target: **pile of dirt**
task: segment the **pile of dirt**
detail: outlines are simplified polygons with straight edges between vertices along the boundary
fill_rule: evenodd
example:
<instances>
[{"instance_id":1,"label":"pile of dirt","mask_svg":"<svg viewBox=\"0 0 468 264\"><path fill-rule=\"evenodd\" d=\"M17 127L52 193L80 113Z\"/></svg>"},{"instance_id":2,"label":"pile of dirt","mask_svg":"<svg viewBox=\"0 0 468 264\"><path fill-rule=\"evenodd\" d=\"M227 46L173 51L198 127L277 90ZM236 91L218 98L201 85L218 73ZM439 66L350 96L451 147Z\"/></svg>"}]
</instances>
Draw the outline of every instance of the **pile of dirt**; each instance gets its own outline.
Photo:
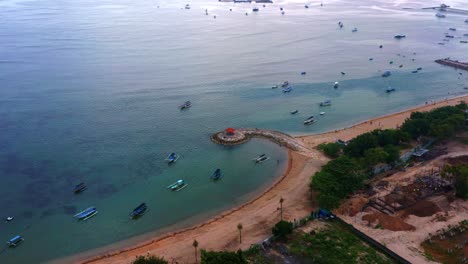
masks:
<instances>
[{"instance_id":1,"label":"pile of dirt","mask_svg":"<svg viewBox=\"0 0 468 264\"><path fill-rule=\"evenodd\" d=\"M364 221L368 221L370 224L375 223L381 226L382 228L393 231L411 231L415 230L415 227L403 221L402 219L384 214L376 212L373 213L364 215L362 218Z\"/></svg>"},{"instance_id":2,"label":"pile of dirt","mask_svg":"<svg viewBox=\"0 0 468 264\"><path fill-rule=\"evenodd\" d=\"M424 200L422 200L417 202L413 205L409 207L402 211L401 216L402 218L406 218L410 215L414 215L420 217L424 217L431 216L442 210L434 203L430 201Z\"/></svg>"},{"instance_id":3,"label":"pile of dirt","mask_svg":"<svg viewBox=\"0 0 468 264\"><path fill-rule=\"evenodd\" d=\"M368 199L361 196L357 196L350 199L349 199L345 202L337 209L335 211L336 214L346 215L353 216L360 212L363 207L368 201Z\"/></svg>"}]
</instances>

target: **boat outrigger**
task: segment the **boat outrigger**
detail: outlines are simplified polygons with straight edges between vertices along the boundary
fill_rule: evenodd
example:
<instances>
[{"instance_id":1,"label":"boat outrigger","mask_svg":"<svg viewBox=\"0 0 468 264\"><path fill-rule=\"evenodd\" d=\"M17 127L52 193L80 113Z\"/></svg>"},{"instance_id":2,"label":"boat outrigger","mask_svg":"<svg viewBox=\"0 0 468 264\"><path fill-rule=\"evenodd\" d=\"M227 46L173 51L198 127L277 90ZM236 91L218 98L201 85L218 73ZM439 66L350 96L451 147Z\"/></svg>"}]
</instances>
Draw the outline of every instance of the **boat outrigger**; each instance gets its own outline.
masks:
<instances>
[{"instance_id":1,"label":"boat outrigger","mask_svg":"<svg viewBox=\"0 0 468 264\"><path fill-rule=\"evenodd\" d=\"M80 183L74 187L74 193L76 194L80 193L86 189L87 188L85 184L86 183L81 182L83 183Z\"/></svg>"},{"instance_id":2,"label":"boat outrigger","mask_svg":"<svg viewBox=\"0 0 468 264\"><path fill-rule=\"evenodd\" d=\"M147 205L144 203L142 203L132 211L130 215L132 219L134 219L138 218L144 214L147 210Z\"/></svg>"},{"instance_id":3,"label":"boat outrigger","mask_svg":"<svg viewBox=\"0 0 468 264\"><path fill-rule=\"evenodd\" d=\"M311 116L304 121L304 125L307 125L315 123L316 121L314 118L314 116Z\"/></svg>"},{"instance_id":4,"label":"boat outrigger","mask_svg":"<svg viewBox=\"0 0 468 264\"><path fill-rule=\"evenodd\" d=\"M212 174L210 178L214 181L221 179L224 175L221 170L221 168L220 170L219 168L215 170L213 174Z\"/></svg>"},{"instance_id":5,"label":"boat outrigger","mask_svg":"<svg viewBox=\"0 0 468 264\"><path fill-rule=\"evenodd\" d=\"M320 106L324 107L322 106L330 106L331 104L331 100L327 100L322 102L321 101Z\"/></svg>"},{"instance_id":6,"label":"boat outrigger","mask_svg":"<svg viewBox=\"0 0 468 264\"><path fill-rule=\"evenodd\" d=\"M22 236L18 235L16 235L16 236L12 238L8 241L7 240L7 245L10 247L15 247L17 246L24 241L24 238Z\"/></svg>"},{"instance_id":7,"label":"boat outrigger","mask_svg":"<svg viewBox=\"0 0 468 264\"><path fill-rule=\"evenodd\" d=\"M192 106L191 101L187 101L185 102L181 105L178 107L182 110L187 109L191 107Z\"/></svg>"},{"instance_id":8,"label":"boat outrigger","mask_svg":"<svg viewBox=\"0 0 468 264\"><path fill-rule=\"evenodd\" d=\"M94 216L98 213L97 209L94 207L90 207L86 209L79 213L73 216L79 220L81 220L85 221L90 218Z\"/></svg>"},{"instance_id":9,"label":"boat outrigger","mask_svg":"<svg viewBox=\"0 0 468 264\"><path fill-rule=\"evenodd\" d=\"M298 113L298 110L293 110L295 111L291 111L290 114L294 115Z\"/></svg>"},{"instance_id":10,"label":"boat outrigger","mask_svg":"<svg viewBox=\"0 0 468 264\"><path fill-rule=\"evenodd\" d=\"M185 183L184 180L179 180L174 183L166 187L172 191L179 191L183 189L189 185Z\"/></svg>"},{"instance_id":11,"label":"boat outrigger","mask_svg":"<svg viewBox=\"0 0 468 264\"><path fill-rule=\"evenodd\" d=\"M269 159L271 159L267 156L265 155L267 154L262 154L257 157L253 159L256 163L261 163Z\"/></svg>"},{"instance_id":12,"label":"boat outrigger","mask_svg":"<svg viewBox=\"0 0 468 264\"><path fill-rule=\"evenodd\" d=\"M178 160L180 156L179 155L175 153L170 153L172 154L169 154L167 158L165 159L170 165L170 163L174 163Z\"/></svg>"}]
</instances>

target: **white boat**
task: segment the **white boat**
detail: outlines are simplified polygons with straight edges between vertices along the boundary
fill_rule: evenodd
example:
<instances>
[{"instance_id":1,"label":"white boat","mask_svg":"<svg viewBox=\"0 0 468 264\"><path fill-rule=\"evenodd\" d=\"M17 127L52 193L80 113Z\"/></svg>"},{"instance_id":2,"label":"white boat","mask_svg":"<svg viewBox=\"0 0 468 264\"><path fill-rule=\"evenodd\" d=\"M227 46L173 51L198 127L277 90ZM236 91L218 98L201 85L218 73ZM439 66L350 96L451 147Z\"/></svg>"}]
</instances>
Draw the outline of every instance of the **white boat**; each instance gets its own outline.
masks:
<instances>
[{"instance_id":1,"label":"white boat","mask_svg":"<svg viewBox=\"0 0 468 264\"><path fill-rule=\"evenodd\" d=\"M183 189L189 185L187 184L182 180L179 180L174 183L166 187L172 191L179 191Z\"/></svg>"},{"instance_id":2,"label":"white boat","mask_svg":"<svg viewBox=\"0 0 468 264\"><path fill-rule=\"evenodd\" d=\"M325 115L325 112L320 112L320 115Z\"/></svg>"},{"instance_id":3,"label":"white boat","mask_svg":"<svg viewBox=\"0 0 468 264\"><path fill-rule=\"evenodd\" d=\"M266 154L262 154L257 157L253 159L256 163L261 163L270 159L267 155L266 157Z\"/></svg>"},{"instance_id":4,"label":"white boat","mask_svg":"<svg viewBox=\"0 0 468 264\"><path fill-rule=\"evenodd\" d=\"M315 123L316 121L314 118L314 116L311 116L309 117L304 121L304 125L309 125Z\"/></svg>"},{"instance_id":5,"label":"white boat","mask_svg":"<svg viewBox=\"0 0 468 264\"><path fill-rule=\"evenodd\" d=\"M274 85L270 88L274 89L278 88L278 85Z\"/></svg>"},{"instance_id":6,"label":"white boat","mask_svg":"<svg viewBox=\"0 0 468 264\"><path fill-rule=\"evenodd\" d=\"M339 87L339 82L335 82L333 87L335 88L335 89Z\"/></svg>"},{"instance_id":7,"label":"white boat","mask_svg":"<svg viewBox=\"0 0 468 264\"><path fill-rule=\"evenodd\" d=\"M330 106L331 104L331 100L327 100L322 102L321 101L320 106Z\"/></svg>"}]
</instances>

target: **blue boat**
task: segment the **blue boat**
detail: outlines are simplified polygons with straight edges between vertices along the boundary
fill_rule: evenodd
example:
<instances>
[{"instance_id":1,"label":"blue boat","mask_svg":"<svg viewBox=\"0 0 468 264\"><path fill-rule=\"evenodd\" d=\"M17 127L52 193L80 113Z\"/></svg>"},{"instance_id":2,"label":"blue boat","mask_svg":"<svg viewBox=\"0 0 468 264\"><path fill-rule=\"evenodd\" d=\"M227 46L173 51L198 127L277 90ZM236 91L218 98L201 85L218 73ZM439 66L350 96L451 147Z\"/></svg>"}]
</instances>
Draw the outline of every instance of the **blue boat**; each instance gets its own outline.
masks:
<instances>
[{"instance_id":1,"label":"blue boat","mask_svg":"<svg viewBox=\"0 0 468 264\"><path fill-rule=\"evenodd\" d=\"M216 169L214 173L211 175L211 179L214 181L221 179L223 177L223 173L222 173L221 169L217 168L219 169Z\"/></svg>"},{"instance_id":2,"label":"blue boat","mask_svg":"<svg viewBox=\"0 0 468 264\"><path fill-rule=\"evenodd\" d=\"M24 241L24 238L22 236L18 235L10 239L7 243L8 246L11 247L15 247L17 246Z\"/></svg>"},{"instance_id":3,"label":"blue boat","mask_svg":"<svg viewBox=\"0 0 468 264\"><path fill-rule=\"evenodd\" d=\"M389 71L385 71L382 75L382 77L389 77L391 74L391 72Z\"/></svg>"},{"instance_id":4,"label":"blue boat","mask_svg":"<svg viewBox=\"0 0 468 264\"><path fill-rule=\"evenodd\" d=\"M98 213L97 209L94 207L90 207L75 215L73 216L79 220L81 220L85 221L90 218L94 216Z\"/></svg>"},{"instance_id":5,"label":"blue boat","mask_svg":"<svg viewBox=\"0 0 468 264\"><path fill-rule=\"evenodd\" d=\"M417 72L419 71L416 70L412 71L412 73L419 73Z\"/></svg>"},{"instance_id":6,"label":"blue boat","mask_svg":"<svg viewBox=\"0 0 468 264\"><path fill-rule=\"evenodd\" d=\"M294 115L298 113L298 110L293 110L295 111L291 111L290 114Z\"/></svg>"},{"instance_id":7,"label":"blue boat","mask_svg":"<svg viewBox=\"0 0 468 264\"><path fill-rule=\"evenodd\" d=\"M396 91L396 89L394 88L389 87L386 89L386 93L390 93Z\"/></svg>"},{"instance_id":8,"label":"blue boat","mask_svg":"<svg viewBox=\"0 0 468 264\"><path fill-rule=\"evenodd\" d=\"M131 214L131 218L134 219L138 218L143 215L146 211L147 209L147 205L145 203L141 203L140 205L133 210Z\"/></svg>"},{"instance_id":9,"label":"blue boat","mask_svg":"<svg viewBox=\"0 0 468 264\"><path fill-rule=\"evenodd\" d=\"M75 194L80 193L83 191L87 188L84 182L81 183L75 186L74 191Z\"/></svg>"},{"instance_id":10,"label":"blue boat","mask_svg":"<svg viewBox=\"0 0 468 264\"><path fill-rule=\"evenodd\" d=\"M187 101L185 102L181 105L179 107L180 110L182 110L190 108L192 106L191 101Z\"/></svg>"},{"instance_id":11,"label":"blue boat","mask_svg":"<svg viewBox=\"0 0 468 264\"><path fill-rule=\"evenodd\" d=\"M331 104L331 100L326 100L320 103L320 105L321 107L326 106L330 106Z\"/></svg>"},{"instance_id":12,"label":"blue boat","mask_svg":"<svg viewBox=\"0 0 468 264\"><path fill-rule=\"evenodd\" d=\"M169 154L167 158L165 160L169 163L174 163L178 160L180 156L175 153L170 153L172 154Z\"/></svg>"},{"instance_id":13,"label":"blue boat","mask_svg":"<svg viewBox=\"0 0 468 264\"><path fill-rule=\"evenodd\" d=\"M394 37L395 39L399 39L406 38L406 35L395 35Z\"/></svg>"},{"instance_id":14,"label":"blue boat","mask_svg":"<svg viewBox=\"0 0 468 264\"><path fill-rule=\"evenodd\" d=\"M290 86L283 88L282 91L283 93L287 93L291 92L293 88Z\"/></svg>"}]
</instances>

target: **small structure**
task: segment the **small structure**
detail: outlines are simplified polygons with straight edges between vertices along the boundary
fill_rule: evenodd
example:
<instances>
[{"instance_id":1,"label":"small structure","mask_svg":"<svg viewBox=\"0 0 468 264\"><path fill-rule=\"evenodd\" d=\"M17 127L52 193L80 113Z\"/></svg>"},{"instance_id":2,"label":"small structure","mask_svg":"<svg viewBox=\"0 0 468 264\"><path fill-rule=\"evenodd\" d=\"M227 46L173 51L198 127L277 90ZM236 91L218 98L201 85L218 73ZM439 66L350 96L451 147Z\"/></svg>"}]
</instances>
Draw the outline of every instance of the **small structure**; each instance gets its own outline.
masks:
<instances>
[{"instance_id":1,"label":"small structure","mask_svg":"<svg viewBox=\"0 0 468 264\"><path fill-rule=\"evenodd\" d=\"M225 129L225 132L226 136L232 136L234 135L236 130L235 129L230 127L230 128Z\"/></svg>"}]
</instances>

